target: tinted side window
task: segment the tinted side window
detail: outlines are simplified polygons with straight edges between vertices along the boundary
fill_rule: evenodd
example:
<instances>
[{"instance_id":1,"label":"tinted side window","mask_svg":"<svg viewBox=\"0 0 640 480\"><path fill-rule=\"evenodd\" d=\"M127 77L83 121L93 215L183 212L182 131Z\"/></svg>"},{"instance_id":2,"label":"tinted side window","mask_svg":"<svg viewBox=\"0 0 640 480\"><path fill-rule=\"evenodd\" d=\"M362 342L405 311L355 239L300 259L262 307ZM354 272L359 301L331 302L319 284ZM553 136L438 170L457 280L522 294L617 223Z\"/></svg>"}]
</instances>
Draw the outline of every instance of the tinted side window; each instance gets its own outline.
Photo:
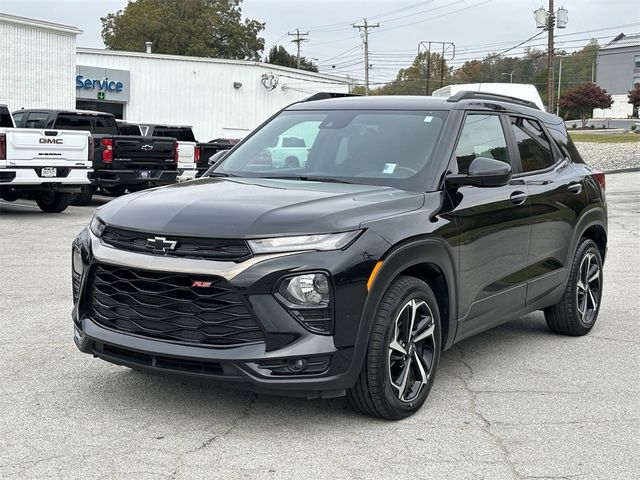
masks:
<instances>
[{"instance_id":1,"label":"tinted side window","mask_svg":"<svg viewBox=\"0 0 640 480\"><path fill-rule=\"evenodd\" d=\"M548 139L537 122L531 120L518 117L511 117L511 124L520 156L523 172L530 172L538 170L543 170L553 165L554 163L551 147Z\"/></svg>"},{"instance_id":2,"label":"tinted side window","mask_svg":"<svg viewBox=\"0 0 640 480\"><path fill-rule=\"evenodd\" d=\"M469 114L466 118L458 144L455 152L459 173L464 174L468 173L471 162L478 157L483 157L490 158L502 161L506 163L510 163L508 155L507 145L504 133L500 119L498 115L476 114Z\"/></svg>"},{"instance_id":3,"label":"tinted side window","mask_svg":"<svg viewBox=\"0 0 640 480\"><path fill-rule=\"evenodd\" d=\"M10 114L8 110L0 106L0 127L8 127L10 128L14 126ZM13 120L17 126L24 113L20 113L13 116Z\"/></svg>"},{"instance_id":4,"label":"tinted side window","mask_svg":"<svg viewBox=\"0 0 640 480\"><path fill-rule=\"evenodd\" d=\"M46 128L46 125L48 117L48 113L44 112L32 112L28 114L25 126L27 128Z\"/></svg>"},{"instance_id":5,"label":"tinted side window","mask_svg":"<svg viewBox=\"0 0 640 480\"><path fill-rule=\"evenodd\" d=\"M114 118L110 116L97 116L93 118L93 125L92 132L98 134L113 134L117 135L118 133L117 125Z\"/></svg>"}]
</instances>

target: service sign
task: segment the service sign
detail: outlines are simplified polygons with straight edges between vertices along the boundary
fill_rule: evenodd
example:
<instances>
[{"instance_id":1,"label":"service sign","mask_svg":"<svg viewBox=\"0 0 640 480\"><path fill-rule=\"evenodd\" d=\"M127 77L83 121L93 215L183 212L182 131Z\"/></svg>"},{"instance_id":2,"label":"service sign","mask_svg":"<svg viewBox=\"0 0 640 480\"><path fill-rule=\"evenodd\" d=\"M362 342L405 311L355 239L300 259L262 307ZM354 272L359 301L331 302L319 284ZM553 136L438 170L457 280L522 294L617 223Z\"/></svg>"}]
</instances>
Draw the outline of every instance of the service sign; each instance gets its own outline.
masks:
<instances>
[{"instance_id":1,"label":"service sign","mask_svg":"<svg viewBox=\"0 0 640 480\"><path fill-rule=\"evenodd\" d=\"M82 99L124 102L128 102L130 98L130 73L129 71L77 65L76 68L75 85L76 91L76 98Z\"/></svg>"}]
</instances>

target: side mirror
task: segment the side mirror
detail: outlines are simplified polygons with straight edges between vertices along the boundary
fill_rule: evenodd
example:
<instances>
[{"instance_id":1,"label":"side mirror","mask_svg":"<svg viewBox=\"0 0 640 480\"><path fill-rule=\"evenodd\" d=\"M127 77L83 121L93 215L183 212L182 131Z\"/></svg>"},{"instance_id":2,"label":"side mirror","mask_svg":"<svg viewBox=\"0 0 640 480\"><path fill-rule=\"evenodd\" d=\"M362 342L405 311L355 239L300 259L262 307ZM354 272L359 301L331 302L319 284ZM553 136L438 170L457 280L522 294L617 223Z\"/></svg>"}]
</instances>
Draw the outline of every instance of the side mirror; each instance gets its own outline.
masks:
<instances>
[{"instance_id":1,"label":"side mirror","mask_svg":"<svg viewBox=\"0 0 640 480\"><path fill-rule=\"evenodd\" d=\"M477 157L470 164L468 174L450 175L446 177L446 182L447 186L455 187L468 185L482 187L494 187L503 186L509 183L512 173L510 165L501 161L484 157Z\"/></svg>"},{"instance_id":2,"label":"side mirror","mask_svg":"<svg viewBox=\"0 0 640 480\"><path fill-rule=\"evenodd\" d=\"M210 157L208 161L208 166L212 166L219 162L229 151L228 149L224 149L226 150L221 150L217 152Z\"/></svg>"}]
</instances>

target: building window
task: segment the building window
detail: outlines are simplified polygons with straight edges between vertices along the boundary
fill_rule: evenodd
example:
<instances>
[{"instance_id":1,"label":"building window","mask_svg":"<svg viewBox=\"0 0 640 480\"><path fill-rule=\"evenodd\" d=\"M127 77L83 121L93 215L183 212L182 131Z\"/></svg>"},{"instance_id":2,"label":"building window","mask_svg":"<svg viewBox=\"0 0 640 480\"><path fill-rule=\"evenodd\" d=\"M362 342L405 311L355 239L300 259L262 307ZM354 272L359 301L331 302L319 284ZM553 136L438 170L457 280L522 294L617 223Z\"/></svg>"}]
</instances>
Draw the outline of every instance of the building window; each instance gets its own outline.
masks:
<instances>
[{"instance_id":1,"label":"building window","mask_svg":"<svg viewBox=\"0 0 640 480\"><path fill-rule=\"evenodd\" d=\"M636 55L634 58L634 68L636 69L640 69L640 55Z\"/></svg>"}]
</instances>

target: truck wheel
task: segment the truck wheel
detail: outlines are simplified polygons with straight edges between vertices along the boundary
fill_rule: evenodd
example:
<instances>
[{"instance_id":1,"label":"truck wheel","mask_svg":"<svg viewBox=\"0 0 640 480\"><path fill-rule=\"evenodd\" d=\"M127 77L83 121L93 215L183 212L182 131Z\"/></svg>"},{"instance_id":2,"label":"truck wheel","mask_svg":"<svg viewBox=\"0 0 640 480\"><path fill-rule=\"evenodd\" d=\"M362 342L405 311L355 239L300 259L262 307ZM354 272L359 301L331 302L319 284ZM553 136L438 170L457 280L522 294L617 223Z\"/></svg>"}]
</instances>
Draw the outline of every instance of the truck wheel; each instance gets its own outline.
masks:
<instances>
[{"instance_id":1,"label":"truck wheel","mask_svg":"<svg viewBox=\"0 0 640 480\"><path fill-rule=\"evenodd\" d=\"M434 380L441 349L441 335L439 311L436 299L432 291L426 283L414 277L401 276L397 279L386 292L377 311L369 341L364 365L356 384L347 393L349 401L356 409L365 414L392 420L399 420L416 412L426 400Z\"/></svg>"},{"instance_id":2,"label":"truck wheel","mask_svg":"<svg viewBox=\"0 0 640 480\"><path fill-rule=\"evenodd\" d=\"M58 213L64 211L68 207L71 202L73 194L65 192L41 192L34 198L38 206L43 212L50 213Z\"/></svg>"},{"instance_id":3,"label":"truck wheel","mask_svg":"<svg viewBox=\"0 0 640 480\"><path fill-rule=\"evenodd\" d=\"M298 158L294 156L290 156L285 159L284 164L284 168L298 168L300 167L300 163Z\"/></svg>"},{"instance_id":4,"label":"truck wheel","mask_svg":"<svg viewBox=\"0 0 640 480\"><path fill-rule=\"evenodd\" d=\"M602 260L600 252L596 244L591 239L583 239L578 246L572 264L565 292L560 302L545 309L544 312L547 325L553 332L565 335L580 336L587 334L595 324L598 315L602 297Z\"/></svg>"},{"instance_id":5,"label":"truck wheel","mask_svg":"<svg viewBox=\"0 0 640 480\"><path fill-rule=\"evenodd\" d=\"M125 193L126 189L126 187L122 185L115 185L117 186L107 187L101 187L101 190L106 194L110 196L121 196Z\"/></svg>"},{"instance_id":6,"label":"truck wheel","mask_svg":"<svg viewBox=\"0 0 640 480\"><path fill-rule=\"evenodd\" d=\"M86 206L90 201L95 191L95 186L83 186L80 193L74 194L70 205L79 206Z\"/></svg>"}]
</instances>

